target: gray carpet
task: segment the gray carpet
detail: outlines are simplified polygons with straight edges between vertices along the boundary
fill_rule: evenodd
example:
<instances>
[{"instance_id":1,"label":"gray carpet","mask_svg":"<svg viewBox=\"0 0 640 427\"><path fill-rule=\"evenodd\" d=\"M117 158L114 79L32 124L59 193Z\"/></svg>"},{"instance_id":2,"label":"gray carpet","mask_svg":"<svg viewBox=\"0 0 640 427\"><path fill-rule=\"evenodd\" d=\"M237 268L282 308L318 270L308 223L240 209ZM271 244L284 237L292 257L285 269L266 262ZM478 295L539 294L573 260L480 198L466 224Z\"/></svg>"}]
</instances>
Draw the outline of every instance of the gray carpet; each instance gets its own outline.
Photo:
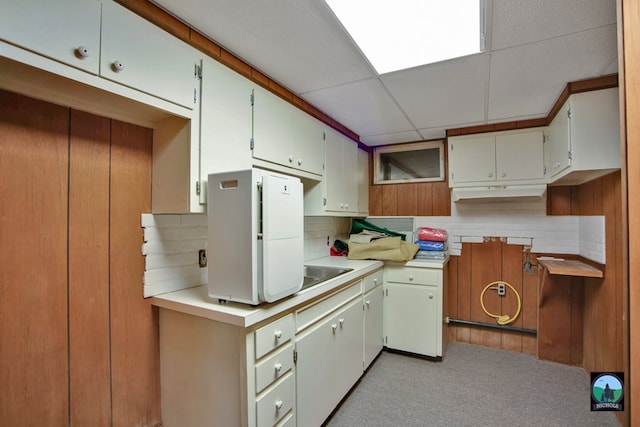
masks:
<instances>
[{"instance_id":1,"label":"gray carpet","mask_svg":"<svg viewBox=\"0 0 640 427\"><path fill-rule=\"evenodd\" d=\"M534 356L460 343L449 343L442 361L434 361L383 351L361 380L326 424L330 427L349 426L579 426L619 426L613 412L590 412L590 376L583 369L539 360Z\"/></svg>"}]
</instances>

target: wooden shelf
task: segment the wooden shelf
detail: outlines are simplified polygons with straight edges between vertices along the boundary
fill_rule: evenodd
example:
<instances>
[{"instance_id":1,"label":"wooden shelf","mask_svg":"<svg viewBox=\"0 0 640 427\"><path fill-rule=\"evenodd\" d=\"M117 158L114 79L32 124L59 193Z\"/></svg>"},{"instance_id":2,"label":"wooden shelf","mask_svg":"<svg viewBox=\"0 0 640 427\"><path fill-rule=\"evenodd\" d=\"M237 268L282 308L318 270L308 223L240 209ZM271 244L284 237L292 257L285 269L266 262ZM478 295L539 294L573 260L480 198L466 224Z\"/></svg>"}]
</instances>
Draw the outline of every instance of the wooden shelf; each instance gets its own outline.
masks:
<instances>
[{"instance_id":1,"label":"wooden shelf","mask_svg":"<svg viewBox=\"0 0 640 427\"><path fill-rule=\"evenodd\" d=\"M549 274L575 276L599 278L603 278L603 271L578 260L558 260L538 259L538 263L548 270Z\"/></svg>"},{"instance_id":2,"label":"wooden shelf","mask_svg":"<svg viewBox=\"0 0 640 427\"><path fill-rule=\"evenodd\" d=\"M572 259L568 260L562 259L542 259L538 258L537 261L539 265L543 267L543 275L541 283L540 291L539 308L542 307L545 295L544 292L545 284L548 275L559 275L594 278L604 278L604 271L578 260Z\"/></svg>"}]
</instances>

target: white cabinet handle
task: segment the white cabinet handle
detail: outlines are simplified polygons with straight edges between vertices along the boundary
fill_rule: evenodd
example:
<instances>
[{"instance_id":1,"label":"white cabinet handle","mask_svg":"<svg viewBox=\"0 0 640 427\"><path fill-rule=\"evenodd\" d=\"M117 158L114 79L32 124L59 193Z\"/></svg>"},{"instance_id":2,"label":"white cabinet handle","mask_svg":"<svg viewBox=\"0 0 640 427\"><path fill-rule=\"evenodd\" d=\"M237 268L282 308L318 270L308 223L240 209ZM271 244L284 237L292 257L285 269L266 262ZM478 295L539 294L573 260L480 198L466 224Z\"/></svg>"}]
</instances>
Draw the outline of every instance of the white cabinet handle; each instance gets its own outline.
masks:
<instances>
[{"instance_id":1,"label":"white cabinet handle","mask_svg":"<svg viewBox=\"0 0 640 427\"><path fill-rule=\"evenodd\" d=\"M503 178L507 176L506 172L502 172L501 177L503 177Z\"/></svg>"},{"instance_id":2,"label":"white cabinet handle","mask_svg":"<svg viewBox=\"0 0 640 427\"><path fill-rule=\"evenodd\" d=\"M302 159L298 159L297 162L298 166L301 166L303 162L303 161Z\"/></svg>"},{"instance_id":3,"label":"white cabinet handle","mask_svg":"<svg viewBox=\"0 0 640 427\"><path fill-rule=\"evenodd\" d=\"M366 304L368 308L370 305L370 300L366 300L365 304Z\"/></svg>"},{"instance_id":4,"label":"white cabinet handle","mask_svg":"<svg viewBox=\"0 0 640 427\"><path fill-rule=\"evenodd\" d=\"M340 318L339 321L340 326L342 327L344 323L344 318Z\"/></svg>"},{"instance_id":5,"label":"white cabinet handle","mask_svg":"<svg viewBox=\"0 0 640 427\"><path fill-rule=\"evenodd\" d=\"M293 163L294 159L294 156L289 156L288 159L289 162L292 163Z\"/></svg>"},{"instance_id":6,"label":"white cabinet handle","mask_svg":"<svg viewBox=\"0 0 640 427\"><path fill-rule=\"evenodd\" d=\"M124 64L120 61L118 60L114 60L112 64L112 68L115 72L119 72L124 70Z\"/></svg>"},{"instance_id":7,"label":"white cabinet handle","mask_svg":"<svg viewBox=\"0 0 640 427\"><path fill-rule=\"evenodd\" d=\"M491 172L489 172L488 177L491 178L493 177L493 173Z\"/></svg>"},{"instance_id":8,"label":"white cabinet handle","mask_svg":"<svg viewBox=\"0 0 640 427\"><path fill-rule=\"evenodd\" d=\"M275 339L278 340L281 338L282 338L282 331L280 330L276 330L274 334Z\"/></svg>"},{"instance_id":9,"label":"white cabinet handle","mask_svg":"<svg viewBox=\"0 0 640 427\"><path fill-rule=\"evenodd\" d=\"M76 50L77 55L82 58L86 58L90 56L90 51L87 47L83 46L79 46Z\"/></svg>"},{"instance_id":10,"label":"white cabinet handle","mask_svg":"<svg viewBox=\"0 0 640 427\"><path fill-rule=\"evenodd\" d=\"M282 409L283 405L283 402L281 400L277 400L275 403L275 407L277 411L278 410Z\"/></svg>"},{"instance_id":11,"label":"white cabinet handle","mask_svg":"<svg viewBox=\"0 0 640 427\"><path fill-rule=\"evenodd\" d=\"M282 364L280 363L276 363L274 366L276 373L280 372L282 368Z\"/></svg>"},{"instance_id":12,"label":"white cabinet handle","mask_svg":"<svg viewBox=\"0 0 640 427\"><path fill-rule=\"evenodd\" d=\"M373 278L373 283L376 284L377 284L378 280L377 276L376 278Z\"/></svg>"},{"instance_id":13,"label":"white cabinet handle","mask_svg":"<svg viewBox=\"0 0 640 427\"><path fill-rule=\"evenodd\" d=\"M429 299L433 299L434 296L431 292L428 296Z\"/></svg>"},{"instance_id":14,"label":"white cabinet handle","mask_svg":"<svg viewBox=\"0 0 640 427\"><path fill-rule=\"evenodd\" d=\"M333 333L335 333L336 330L338 325L334 323L334 324L331 325Z\"/></svg>"},{"instance_id":15,"label":"white cabinet handle","mask_svg":"<svg viewBox=\"0 0 640 427\"><path fill-rule=\"evenodd\" d=\"M410 275L408 278L409 281L413 281L414 279L413 275Z\"/></svg>"}]
</instances>

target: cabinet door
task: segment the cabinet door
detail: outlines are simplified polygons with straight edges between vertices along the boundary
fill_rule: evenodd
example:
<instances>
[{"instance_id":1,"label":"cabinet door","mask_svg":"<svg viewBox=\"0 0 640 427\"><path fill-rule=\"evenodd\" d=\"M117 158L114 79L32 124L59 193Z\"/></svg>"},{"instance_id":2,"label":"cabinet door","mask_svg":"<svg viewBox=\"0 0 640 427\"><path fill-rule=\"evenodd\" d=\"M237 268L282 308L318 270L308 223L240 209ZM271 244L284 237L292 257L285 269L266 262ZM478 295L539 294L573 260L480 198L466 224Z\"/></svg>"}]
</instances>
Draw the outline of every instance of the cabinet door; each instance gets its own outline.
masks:
<instances>
[{"instance_id":1,"label":"cabinet door","mask_svg":"<svg viewBox=\"0 0 640 427\"><path fill-rule=\"evenodd\" d=\"M294 168L297 160L292 152L293 140L293 107L273 94L257 86L254 90L253 119L253 138L254 142L253 157L259 159Z\"/></svg>"},{"instance_id":2,"label":"cabinet door","mask_svg":"<svg viewBox=\"0 0 640 427\"><path fill-rule=\"evenodd\" d=\"M8 1L0 2L0 39L94 74L98 74L100 54L100 25L101 3L97 0L58 0L54 2L42 0L32 0Z\"/></svg>"},{"instance_id":3,"label":"cabinet door","mask_svg":"<svg viewBox=\"0 0 640 427\"><path fill-rule=\"evenodd\" d=\"M438 330L440 326L438 319L438 305L440 301L439 291L436 287L390 282L386 284L386 296L384 302L384 330L386 346L390 348L424 355L437 356Z\"/></svg>"},{"instance_id":4,"label":"cabinet door","mask_svg":"<svg viewBox=\"0 0 640 427\"><path fill-rule=\"evenodd\" d=\"M380 286L367 293L364 297L364 370L368 367L382 349L383 345L383 288Z\"/></svg>"},{"instance_id":5,"label":"cabinet door","mask_svg":"<svg viewBox=\"0 0 640 427\"><path fill-rule=\"evenodd\" d=\"M293 115L293 130L294 146L298 152L295 167L299 169L319 175L323 175L324 171L324 149L323 132L324 128L323 124L311 116L300 110L294 108Z\"/></svg>"},{"instance_id":6,"label":"cabinet door","mask_svg":"<svg viewBox=\"0 0 640 427\"><path fill-rule=\"evenodd\" d=\"M547 134L544 149L545 165L550 179L567 168L571 165L571 158L569 154L571 150L570 141L570 129L569 106L567 101L547 128Z\"/></svg>"},{"instance_id":7,"label":"cabinet door","mask_svg":"<svg viewBox=\"0 0 640 427\"><path fill-rule=\"evenodd\" d=\"M495 136L472 136L474 137L452 138L449 139L449 154L450 184L481 182L495 180L496 161L495 156Z\"/></svg>"},{"instance_id":8,"label":"cabinet door","mask_svg":"<svg viewBox=\"0 0 640 427\"><path fill-rule=\"evenodd\" d=\"M296 399L297 425L304 426L319 426L332 411L339 399L334 392L334 371L336 362L335 343L337 324L333 317L319 323L308 332L297 338L296 347L297 352L296 375Z\"/></svg>"},{"instance_id":9,"label":"cabinet door","mask_svg":"<svg viewBox=\"0 0 640 427\"><path fill-rule=\"evenodd\" d=\"M512 181L544 179L543 135L541 130L531 132L500 135L495 135L496 155L496 172L498 181Z\"/></svg>"},{"instance_id":10,"label":"cabinet door","mask_svg":"<svg viewBox=\"0 0 640 427\"><path fill-rule=\"evenodd\" d=\"M338 327L336 331L336 356L335 379L335 387L334 394L337 398L336 404L349 390L357 381L363 373L363 318L362 301L359 297L336 316Z\"/></svg>"},{"instance_id":11,"label":"cabinet door","mask_svg":"<svg viewBox=\"0 0 640 427\"><path fill-rule=\"evenodd\" d=\"M366 151L358 149L357 155L358 161L358 186L357 190L358 200L358 205L357 212L359 216L368 216L369 208L368 204L369 202L369 192L368 194L370 180L369 175L369 155Z\"/></svg>"},{"instance_id":12,"label":"cabinet door","mask_svg":"<svg viewBox=\"0 0 640 427\"><path fill-rule=\"evenodd\" d=\"M212 59L204 59L202 67L202 88L200 118L201 127L200 144L200 179L202 184L206 183L208 174L250 169L252 164L251 154L252 116L251 96L254 85L248 80ZM208 193L204 184L201 188L201 194Z\"/></svg>"},{"instance_id":13,"label":"cabinet door","mask_svg":"<svg viewBox=\"0 0 640 427\"><path fill-rule=\"evenodd\" d=\"M325 210L334 212L351 213L357 212L358 198L357 194L358 190L358 149L356 144L336 131L330 129L326 129L325 152L325 174L324 178L326 203Z\"/></svg>"},{"instance_id":14,"label":"cabinet door","mask_svg":"<svg viewBox=\"0 0 640 427\"><path fill-rule=\"evenodd\" d=\"M201 56L196 50L135 14L113 2L103 2L100 76L188 108L194 108L198 81L194 70Z\"/></svg>"}]
</instances>

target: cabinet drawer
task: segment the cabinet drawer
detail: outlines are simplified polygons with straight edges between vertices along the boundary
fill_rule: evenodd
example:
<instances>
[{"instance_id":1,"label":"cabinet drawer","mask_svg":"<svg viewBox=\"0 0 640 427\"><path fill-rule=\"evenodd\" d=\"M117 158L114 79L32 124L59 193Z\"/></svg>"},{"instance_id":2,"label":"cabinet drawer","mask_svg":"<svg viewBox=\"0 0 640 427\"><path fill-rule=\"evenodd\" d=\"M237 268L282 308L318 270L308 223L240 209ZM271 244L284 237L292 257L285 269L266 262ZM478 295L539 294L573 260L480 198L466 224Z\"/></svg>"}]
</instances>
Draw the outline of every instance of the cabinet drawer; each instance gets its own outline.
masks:
<instances>
[{"instance_id":1,"label":"cabinet drawer","mask_svg":"<svg viewBox=\"0 0 640 427\"><path fill-rule=\"evenodd\" d=\"M383 283L383 269L373 273L367 276L363 279L364 286L363 290L364 294L379 285Z\"/></svg>"},{"instance_id":2,"label":"cabinet drawer","mask_svg":"<svg viewBox=\"0 0 640 427\"><path fill-rule=\"evenodd\" d=\"M442 277L442 270L422 268L401 268L387 267L385 270L386 278L387 282L392 282L427 285L437 285L441 283Z\"/></svg>"},{"instance_id":3,"label":"cabinet drawer","mask_svg":"<svg viewBox=\"0 0 640 427\"><path fill-rule=\"evenodd\" d=\"M256 400L256 418L258 427L271 427L286 415L293 407L295 392L294 374L287 374L286 378L272 389Z\"/></svg>"},{"instance_id":4,"label":"cabinet drawer","mask_svg":"<svg viewBox=\"0 0 640 427\"><path fill-rule=\"evenodd\" d=\"M361 294L361 282L359 281L349 287L315 304L306 307L296 312L296 329L298 332L312 323L328 314L332 311L340 307Z\"/></svg>"},{"instance_id":5,"label":"cabinet drawer","mask_svg":"<svg viewBox=\"0 0 640 427\"><path fill-rule=\"evenodd\" d=\"M278 347L292 338L294 333L293 319L293 315L291 314L260 328L255 331L255 356L256 360L260 358L272 350Z\"/></svg>"},{"instance_id":6,"label":"cabinet drawer","mask_svg":"<svg viewBox=\"0 0 640 427\"><path fill-rule=\"evenodd\" d=\"M256 365L255 369L256 381L256 393L260 393L263 389L291 370L293 366L293 345L289 343L263 361Z\"/></svg>"}]
</instances>

